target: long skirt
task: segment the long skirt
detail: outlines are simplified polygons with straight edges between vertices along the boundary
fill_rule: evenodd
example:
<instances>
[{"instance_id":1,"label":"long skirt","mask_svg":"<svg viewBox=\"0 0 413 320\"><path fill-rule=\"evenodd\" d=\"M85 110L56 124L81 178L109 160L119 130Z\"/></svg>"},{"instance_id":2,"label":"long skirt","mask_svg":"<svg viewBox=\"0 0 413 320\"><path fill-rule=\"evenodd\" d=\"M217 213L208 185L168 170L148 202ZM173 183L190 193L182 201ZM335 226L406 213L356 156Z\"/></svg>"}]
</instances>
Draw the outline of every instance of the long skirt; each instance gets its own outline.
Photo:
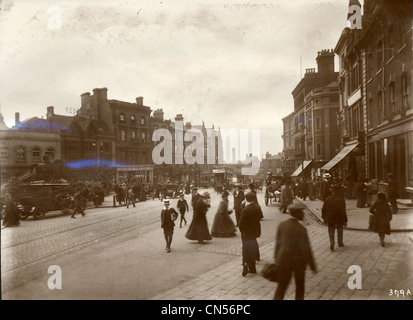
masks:
<instances>
[{"instance_id":1,"label":"long skirt","mask_svg":"<svg viewBox=\"0 0 413 320\"><path fill-rule=\"evenodd\" d=\"M231 237L235 236L236 232L235 224L229 215L224 213L218 212L216 213L211 231L211 235L214 237Z\"/></svg>"},{"instance_id":2,"label":"long skirt","mask_svg":"<svg viewBox=\"0 0 413 320\"><path fill-rule=\"evenodd\" d=\"M186 233L185 237L190 240L195 240L199 241L208 240L212 240L212 238L209 232L207 220L205 214L199 214L195 213L192 221Z\"/></svg>"}]
</instances>

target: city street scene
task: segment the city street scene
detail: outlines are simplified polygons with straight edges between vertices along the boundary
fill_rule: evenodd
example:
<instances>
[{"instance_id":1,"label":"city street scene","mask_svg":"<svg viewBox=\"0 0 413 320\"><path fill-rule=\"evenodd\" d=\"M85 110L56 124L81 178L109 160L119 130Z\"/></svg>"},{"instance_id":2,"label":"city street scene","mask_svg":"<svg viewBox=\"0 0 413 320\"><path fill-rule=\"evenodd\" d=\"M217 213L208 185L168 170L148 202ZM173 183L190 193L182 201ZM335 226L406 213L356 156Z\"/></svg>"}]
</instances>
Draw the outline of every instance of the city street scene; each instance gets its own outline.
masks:
<instances>
[{"instance_id":1,"label":"city street scene","mask_svg":"<svg viewBox=\"0 0 413 320\"><path fill-rule=\"evenodd\" d=\"M165 302L157 314L195 316L216 314L249 315L249 301L282 300L413 300L413 5L411 0L256 1L200 2L107 1L39 2L20 1L0 1L0 65L3 73L0 77L1 251L1 300L140 300ZM173 304L186 301L215 301L203 310ZM242 301L219 306L216 301Z\"/></svg>"}]
</instances>

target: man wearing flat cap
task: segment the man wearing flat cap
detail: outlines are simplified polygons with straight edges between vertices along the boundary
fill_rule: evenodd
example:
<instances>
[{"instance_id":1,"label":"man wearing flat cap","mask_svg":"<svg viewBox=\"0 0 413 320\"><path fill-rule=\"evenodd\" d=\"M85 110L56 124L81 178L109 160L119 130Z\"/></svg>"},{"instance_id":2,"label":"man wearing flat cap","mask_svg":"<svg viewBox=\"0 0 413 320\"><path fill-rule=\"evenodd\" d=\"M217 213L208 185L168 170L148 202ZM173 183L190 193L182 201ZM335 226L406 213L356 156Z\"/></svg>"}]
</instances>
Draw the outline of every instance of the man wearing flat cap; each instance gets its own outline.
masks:
<instances>
[{"instance_id":1,"label":"man wearing flat cap","mask_svg":"<svg viewBox=\"0 0 413 320\"><path fill-rule=\"evenodd\" d=\"M164 202L164 207L162 211L161 212L161 226L164 230L164 235L166 243L166 247L165 250L169 253L171 250L171 246L174 229L175 224L174 222L177 218L178 217L178 213L174 209L170 207L170 199L166 199L162 202Z\"/></svg>"},{"instance_id":2,"label":"man wearing flat cap","mask_svg":"<svg viewBox=\"0 0 413 320\"><path fill-rule=\"evenodd\" d=\"M275 262L278 267L278 285L274 296L274 300L283 300L293 273L296 287L295 300L304 300L305 284L305 272L307 263L315 274L317 271L316 265L314 260L308 235L306 228L298 221L303 221L304 213L304 206L297 204L293 204L288 207L291 218L280 223L277 230L276 237L276 242L274 254Z\"/></svg>"}]
</instances>

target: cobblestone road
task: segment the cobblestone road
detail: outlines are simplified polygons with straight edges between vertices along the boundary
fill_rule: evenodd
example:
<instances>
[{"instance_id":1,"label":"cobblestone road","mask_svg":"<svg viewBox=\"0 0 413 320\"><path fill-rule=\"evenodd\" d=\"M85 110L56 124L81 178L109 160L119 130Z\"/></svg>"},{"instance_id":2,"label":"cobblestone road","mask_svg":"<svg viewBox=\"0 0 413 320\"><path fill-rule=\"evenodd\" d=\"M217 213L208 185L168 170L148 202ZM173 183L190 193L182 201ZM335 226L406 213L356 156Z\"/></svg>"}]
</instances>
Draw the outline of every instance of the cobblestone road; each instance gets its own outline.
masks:
<instances>
[{"instance_id":1,"label":"cobblestone road","mask_svg":"<svg viewBox=\"0 0 413 320\"><path fill-rule=\"evenodd\" d=\"M151 200L128 209L124 207L95 209L89 210L84 218L78 215L76 219L70 219L69 215L36 221L23 221L20 227L2 229L1 242L3 293L13 288L14 290L44 273L51 261L71 264L74 252L79 253L83 247L100 248L98 244L105 244L105 248L110 248L110 243L114 246L140 236L146 238L156 236L158 240L163 238L159 231L159 200ZM326 226L322 225L316 217L307 212L304 223L307 227L319 272L315 274L308 270L306 274L306 299L314 300L319 299L411 299L413 296L398 297L389 295L390 290L409 290L413 293L412 243L409 239L410 233L398 232L386 237L387 248L382 248L379 244L377 233L362 231L345 230L344 235L345 246L330 253ZM208 244L194 246L194 250L205 255L205 259L211 259L214 254L229 256L229 261L193 277L184 276L185 280L159 294L146 298L159 300L166 299L211 299L215 300L222 299L272 299L276 285L262 278L259 274L241 277L241 243L239 235L234 238L216 238ZM279 212L277 203L263 208L265 218L262 222L263 236L259 239L261 259L257 266L258 272L266 262L272 261L274 245L275 227L279 221L290 217ZM347 271L350 265L359 265L362 271L362 289L350 290L346 284L351 275ZM176 233L181 239L181 250L188 250L188 242L183 239L185 229L178 229ZM294 299L294 285L293 280L285 298ZM210 225L218 203L214 194L215 206L210 209ZM178 246L167 259L171 261L180 254ZM144 229L153 230L150 234L145 234ZM188 223L193 218L189 215Z\"/></svg>"}]
</instances>

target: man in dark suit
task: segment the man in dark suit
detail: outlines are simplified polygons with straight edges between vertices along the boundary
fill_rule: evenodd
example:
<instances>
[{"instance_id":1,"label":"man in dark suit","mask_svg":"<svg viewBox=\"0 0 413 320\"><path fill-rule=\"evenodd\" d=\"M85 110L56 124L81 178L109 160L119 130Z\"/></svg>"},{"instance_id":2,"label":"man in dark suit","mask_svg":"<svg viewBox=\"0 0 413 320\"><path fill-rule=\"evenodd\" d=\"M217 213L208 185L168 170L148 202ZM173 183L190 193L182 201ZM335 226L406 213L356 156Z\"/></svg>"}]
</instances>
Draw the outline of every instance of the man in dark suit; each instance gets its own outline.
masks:
<instances>
[{"instance_id":1,"label":"man in dark suit","mask_svg":"<svg viewBox=\"0 0 413 320\"><path fill-rule=\"evenodd\" d=\"M324 223L328 225L328 229L330 244L330 250L334 252L334 245L335 229L337 229L338 247L344 247L343 238L343 226L347 225L346 205L344 197L341 189L338 185L334 185L332 189L333 194L325 199L322 208L322 218Z\"/></svg>"},{"instance_id":2,"label":"man in dark suit","mask_svg":"<svg viewBox=\"0 0 413 320\"><path fill-rule=\"evenodd\" d=\"M168 199L164 200L164 207L162 211L161 212L161 226L164 230L164 235L166 243L166 248L165 250L169 253L171 250L172 237L173 235L175 223L174 222L177 218L178 217L178 213L172 208L170 208L170 201L171 200Z\"/></svg>"},{"instance_id":3,"label":"man in dark suit","mask_svg":"<svg viewBox=\"0 0 413 320\"><path fill-rule=\"evenodd\" d=\"M258 204L255 203L255 199L256 195L250 192L245 195L246 204L241 213L239 224L239 229L241 233L241 237L243 246L242 249L243 267L242 276L246 276L248 272L252 273L256 273L256 263L257 255L259 255L257 238L261 236L261 230L260 221L262 213L261 209Z\"/></svg>"},{"instance_id":4,"label":"man in dark suit","mask_svg":"<svg viewBox=\"0 0 413 320\"><path fill-rule=\"evenodd\" d=\"M235 184L235 190L233 194L234 198L234 208L236 219L236 226L238 227L240 217L241 213L241 205L245 198L244 192L243 191L239 183Z\"/></svg>"},{"instance_id":5,"label":"man in dark suit","mask_svg":"<svg viewBox=\"0 0 413 320\"><path fill-rule=\"evenodd\" d=\"M312 252L310 243L306 229L299 221L303 220L304 214L302 205L292 204L288 208L291 218L279 224L276 236L276 243L274 257L279 270L278 279L278 285L274 296L274 300L283 300L293 272L294 274L296 289L295 300L304 300L305 274L306 266L309 265L313 272L317 272L315 263Z\"/></svg>"}]
</instances>

